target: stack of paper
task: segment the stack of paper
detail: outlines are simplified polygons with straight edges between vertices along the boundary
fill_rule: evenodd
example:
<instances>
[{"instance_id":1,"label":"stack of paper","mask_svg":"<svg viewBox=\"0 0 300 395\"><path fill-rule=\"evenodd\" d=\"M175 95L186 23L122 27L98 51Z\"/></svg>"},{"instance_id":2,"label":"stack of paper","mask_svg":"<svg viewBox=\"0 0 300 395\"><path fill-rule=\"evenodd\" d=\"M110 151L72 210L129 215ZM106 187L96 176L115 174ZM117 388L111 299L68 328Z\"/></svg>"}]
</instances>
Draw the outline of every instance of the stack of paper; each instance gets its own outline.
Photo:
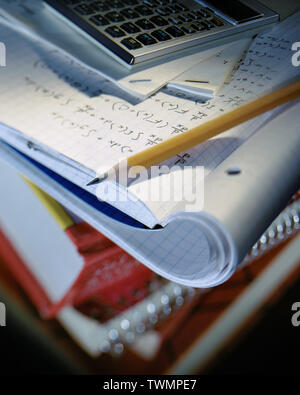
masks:
<instances>
[{"instance_id":1,"label":"stack of paper","mask_svg":"<svg viewBox=\"0 0 300 395\"><path fill-rule=\"evenodd\" d=\"M102 166L114 166L119 160L185 131L194 126L214 118L299 77L299 69L291 64L291 44L299 37L299 13L260 36L253 41L245 58L233 76L218 93L214 99L205 102L186 97L179 97L171 90L165 90L134 106L119 96L117 90L110 95L102 93L103 81L99 81L97 74L91 72L57 49L51 49L42 41L34 40L3 23L0 27L2 40L7 44L7 67L0 70L1 98L0 120L1 153L3 157L64 205L121 246L140 261L158 273L174 281L193 286L208 287L224 282L234 271L239 262L298 186L299 156L299 138L297 128L299 121L299 103L292 103L285 113L282 107L229 131L167 161L167 165L179 165L179 171L186 172L185 166L204 166L205 184L204 207L196 198L186 211L186 201L153 201L142 198L135 186L129 186L129 198L125 201L99 201L96 196L97 188L87 188L87 184ZM227 170L238 166L242 173L237 177L229 177ZM122 186L107 182L102 188L119 189L122 193ZM283 177L286 182L278 187L274 182L275 177ZM152 230L145 227L152 228L159 223L163 228ZM288 124L285 136L279 132Z\"/></svg>"}]
</instances>

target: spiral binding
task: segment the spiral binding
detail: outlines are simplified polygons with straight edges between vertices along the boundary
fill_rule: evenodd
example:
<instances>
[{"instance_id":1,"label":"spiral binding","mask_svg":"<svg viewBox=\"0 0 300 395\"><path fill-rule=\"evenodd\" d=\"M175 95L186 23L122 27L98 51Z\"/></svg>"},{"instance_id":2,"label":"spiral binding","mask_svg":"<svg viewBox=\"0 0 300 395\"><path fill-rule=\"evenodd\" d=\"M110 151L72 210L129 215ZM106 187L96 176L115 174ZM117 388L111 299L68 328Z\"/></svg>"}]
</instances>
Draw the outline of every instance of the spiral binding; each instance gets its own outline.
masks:
<instances>
[{"instance_id":1,"label":"spiral binding","mask_svg":"<svg viewBox=\"0 0 300 395\"><path fill-rule=\"evenodd\" d=\"M117 356L123 353L125 347L134 343L138 337L144 334L150 329L181 307L185 303L194 297L196 293L203 293L208 291L204 289L196 289L169 282L144 300L108 322L107 324L101 325L102 331L99 341L99 350L103 353L108 353ZM300 227L300 198L287 207L276 219L255 244L241 264L240 268L250 263L255 259L281 242L295 234Z\"/></svg>"},{"instance_id":2,"label":"spiral binding","mask_svg":"<svg viewBox=\"0 0 300 395\"><path fill-rule=\"evenodd\" d=\"M108 322L105 326L106 332L105 336L101 340L99 346L101 352L110 353L114 355L118 355L122 353L125 345L132 345L136 340L138 336L143 335L147 331L167 317L173 312L177 310L186 302L194 297L197 291L193 288L182 286L168 281L168 283L143 301L124 312Z\"/></svg>"},{"instance_id":3,"label":"spiral binding","mask_svg":"<svg viewBox=\"0 0 300 395\"><path fill-rule=\"evenodd\" d=\"M255 245L253 246L241 265L247 264L255 259L276 245L294 235L300 227L300 198L287 207L275 220L270 226L263 234Z\"/></svg>"}]
</instances>

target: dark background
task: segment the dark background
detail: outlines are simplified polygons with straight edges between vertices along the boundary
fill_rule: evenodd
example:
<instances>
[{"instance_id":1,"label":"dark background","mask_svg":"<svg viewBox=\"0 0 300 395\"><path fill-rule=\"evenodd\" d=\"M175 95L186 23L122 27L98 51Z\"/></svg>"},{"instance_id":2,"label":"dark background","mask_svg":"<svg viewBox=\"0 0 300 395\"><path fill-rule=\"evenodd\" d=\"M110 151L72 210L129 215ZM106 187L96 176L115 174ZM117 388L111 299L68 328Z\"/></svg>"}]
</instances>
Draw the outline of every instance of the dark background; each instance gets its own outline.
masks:
<instances>
[{"instance_id":1,"label":"dark background","mask_svg":"<svg viewBox=\"0 0 300 395\"><path fill-rule=\"evenodd\" d=\"M211 374L286 375L299 375L300 327L293 327L291 321L292 314L291 307L294 302L300 301L300 278L285 294L278 303L264 311L261 320L248 333L244 334L241 341L220 354L215 362L206 373ZM0 327L0 335L1 375L30 374L74 374L79 373L76 366L62 358L56 348L52 346L51 341L47 341L31 323L26 321L20 311L16 310L15 306L11 306L0 292L0 300L7 303L7 327Z\"/></svg>"}]
</instances>

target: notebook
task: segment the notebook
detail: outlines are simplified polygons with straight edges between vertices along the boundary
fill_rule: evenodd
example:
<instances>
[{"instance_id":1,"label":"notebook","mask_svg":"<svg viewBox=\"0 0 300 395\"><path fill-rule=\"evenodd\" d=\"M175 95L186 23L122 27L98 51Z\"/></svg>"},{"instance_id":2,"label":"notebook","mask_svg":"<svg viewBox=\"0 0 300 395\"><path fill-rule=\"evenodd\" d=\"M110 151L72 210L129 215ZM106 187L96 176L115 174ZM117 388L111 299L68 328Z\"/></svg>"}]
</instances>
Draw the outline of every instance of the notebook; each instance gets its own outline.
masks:
<instances>
[{"instance_id":1,"label":"notebook","mask_svg":"<svg viewBox=\"0 0 300 395\"><path fill-rule=\"evenodd\" d=\"M4 143L0 142L1 158L12 165L71 211L90 224L138 260L163 277L184 285L205 288L217 285L227 280L235 271L239 263L297 189L299 185L299 154L300 144L298 131L299 117L299 104L296 103L263 127L248 141L221 164L206 178L206 204L203 210L191 213L183 211L173 214L161 229L148 229L120 211L105 203L101 202L94 196L40 164L27 157ZM243 172L238 178L228 176L225 171L236 163L240 164ZM289 127L284 134L280 133L288 121ZM277 179L285 179L284 183L277 184ZM11 182L5 182L6 188L11 188ZM253 164L253 155L255 159L255 168ZM226 196L226 205L223 204Z\"/></svg>"},{"instance_id":2,"label":"notebook","mask_svg":"<svg viewBox=\"0 0 300 395\"><path fill-rule=\"evenodd\" d=\"M1 27L3 40L8 44L8 67L1 70L0 76L2 101L0 116L2 123L0 134L3 140L81 189L80 195L96 196L97 190L86 186L102 164L113 166L122 157L134 153L238 106L299 76L299 69L293 66L290 60L292 55L291 44L298 35L300 14L296 14L270 31L257 37L251 45L247 55L234 74L214 100L200 102L190 97L177 97L171 90L166 90L135 106L116 96L94 92L102 86L92 76L80 71L59 52L46 53L38 42L34 42L5 26ZM205 143L167 162L173 164L204 165L205 188L209 197L204 208L195 203L193 213L183 212L182 202L158 202L154 205L141 199L123 202L111 202L116 208L151 228L160 223L164 228L149 232L126 225L121 226L79 196L44 171L3 145L1 154L53 196L82 217L154 271L172 280L188 285L206 287L225 281L234 271L238 263L257 240L297 187L299 166L297 152L299 141L296 129L299 111L296 102L286 111L281 107ZM283 125L292 120L287 145L282 134L277 133L274 140L272 134L275 126ZM228 168L234 167L237 163L244 166L241 179L224 177ZM285 178L286 183L275 189L270 181L276 174ZM260 194L262 190L273 199L267 200ZM138 191L129 188L129 193L138 195ZM244 228L245 221L250 221L251 226ZM270 143L268 152L262 148ZM228 197L226 206L222 195ZM256 161L248 161L252 154ZM108 190L119 186L108 185ZM265 154L269 160L261 160ZM246 199L253 193L252 200Z\"/></svg>"},{"instance_id":3,"label":"notebook","mask_svg":"<svg viewBox=\"0 0 300 395\"><path fill-rule=\"evenodd\" d=\"M1 137L23 152L32 157L76 184L101 198L103 193L95 188L86 188L86 184L95 176L99 168L104 165L109 167L117 164L121 157L125 157L165 140L247 102L285 82L299 75L299 69L293 66L290 60L292 55L291 44L298 36L300 13L276 26L271 32L258 36L252 44L246 57L232 79L219 93L215 99L204 103L172 96L172 91L166 90L137 105L133 105L113 95L100 94L102 84L95 75L82 72L60 53L56 50L47 54L38 42L34 42L5 26L1 26L1 36L9 50L7 56L8 67L2 68L0 76L2 104L0 112L0 120L4 124L1 130ZM171 165L188 166L203 165L206 176L261 126L270 115L270 113L226 133L172 159L164 164ZM177 202L150 202L141 200L140 209L136 212L136 204L113 202L118 208L149 226L159 223L176 211ZM129 191L139 196L138 188L129 187Z\"/></svg>"}]
</instances>

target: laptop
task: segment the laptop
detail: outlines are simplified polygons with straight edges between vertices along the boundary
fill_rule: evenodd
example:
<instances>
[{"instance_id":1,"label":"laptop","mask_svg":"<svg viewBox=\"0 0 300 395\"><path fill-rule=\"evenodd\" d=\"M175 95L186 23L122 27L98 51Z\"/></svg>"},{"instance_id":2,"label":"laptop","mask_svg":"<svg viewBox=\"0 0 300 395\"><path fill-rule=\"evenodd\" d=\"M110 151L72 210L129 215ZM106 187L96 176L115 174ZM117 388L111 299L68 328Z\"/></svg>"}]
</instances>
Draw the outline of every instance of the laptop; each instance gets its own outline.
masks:
<instances>
[{"instance_id":1,"label":"laptop","mask_svg":"<svg viewBox=\"0 0 300 395\"><path fill-rule=\"evenodd\" d=\"M44 0L63 19L93 41L120 63L128 67L176 54L188 48L195 48L218 39L265 26L278 20L278 15L271 10L255 0L214 0L208 1L182 0Z\"/></svg>"}]
</instances>

